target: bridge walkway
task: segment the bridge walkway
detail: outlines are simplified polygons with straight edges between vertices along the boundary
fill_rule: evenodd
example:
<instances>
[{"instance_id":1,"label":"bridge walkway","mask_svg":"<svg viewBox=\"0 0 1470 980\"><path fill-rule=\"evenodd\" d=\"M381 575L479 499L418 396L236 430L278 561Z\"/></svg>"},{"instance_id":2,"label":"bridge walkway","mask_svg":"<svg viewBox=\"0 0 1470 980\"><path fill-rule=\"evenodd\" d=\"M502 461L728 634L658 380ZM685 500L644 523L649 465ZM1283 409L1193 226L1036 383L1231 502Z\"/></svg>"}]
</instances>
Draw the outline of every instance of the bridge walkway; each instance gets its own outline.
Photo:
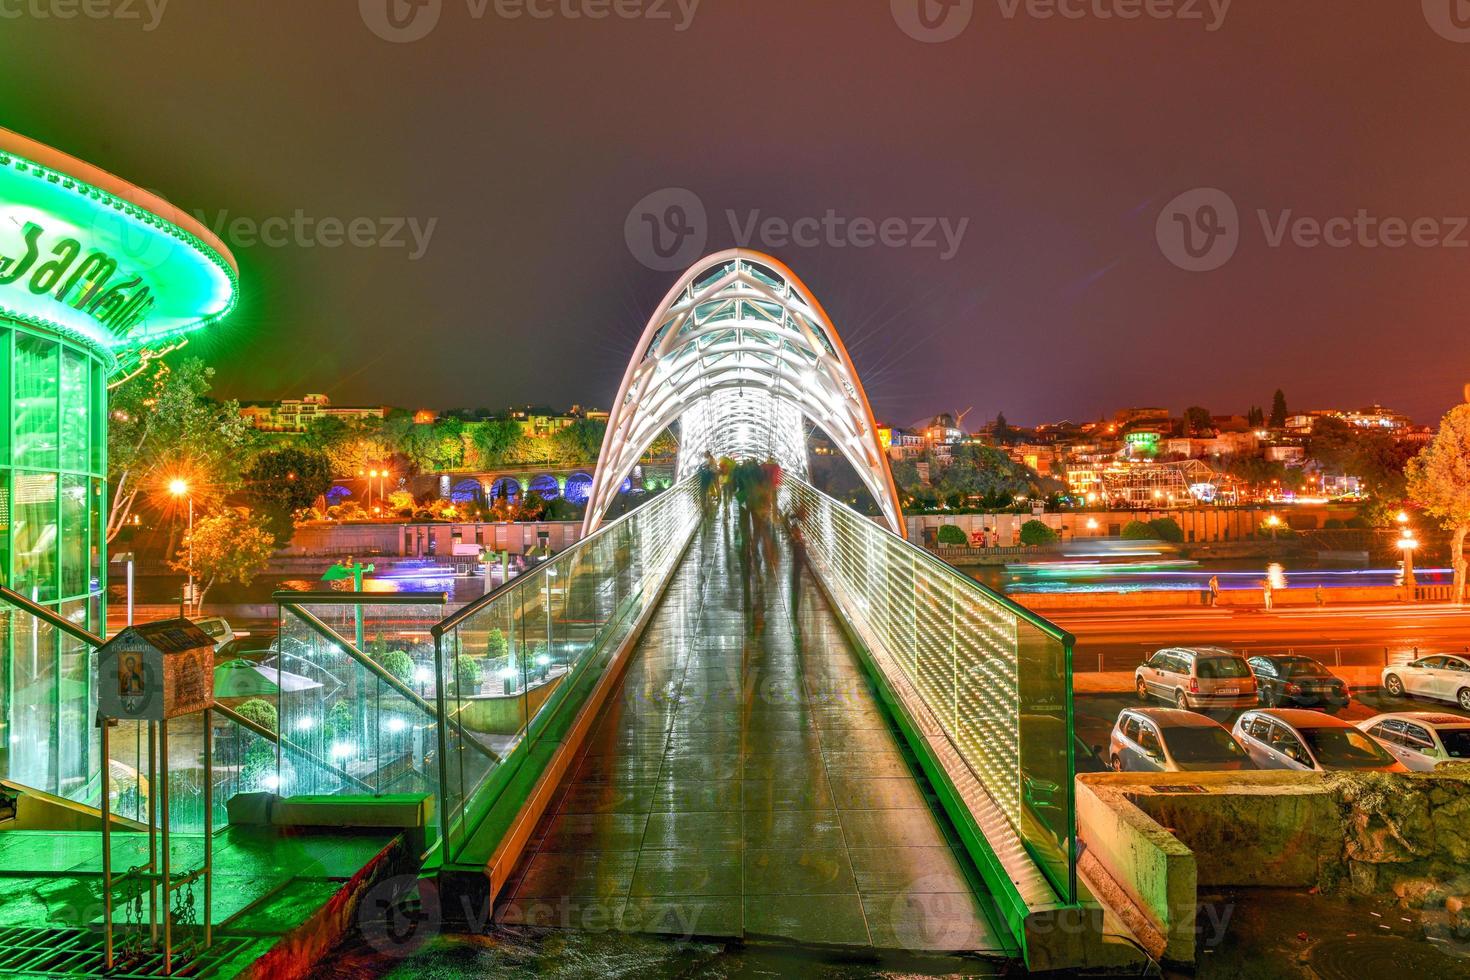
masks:
<instances>
[{"instance_id":1,"label":"bridge walkway","mask_svg":"<svg viewBox=\"0 0 1470 980\"><path fill-rule=\"evenodd\" d=\"M874 700L860 663L832 611L783 535L772 562L747 586L732 512L703 524L584 746L503 892L496 914L502 922L585 930L616 929L692 936L758 938L885 949L968 951L1014 956L1014 944L905 744Z\"/></svg>"}]
</instances>

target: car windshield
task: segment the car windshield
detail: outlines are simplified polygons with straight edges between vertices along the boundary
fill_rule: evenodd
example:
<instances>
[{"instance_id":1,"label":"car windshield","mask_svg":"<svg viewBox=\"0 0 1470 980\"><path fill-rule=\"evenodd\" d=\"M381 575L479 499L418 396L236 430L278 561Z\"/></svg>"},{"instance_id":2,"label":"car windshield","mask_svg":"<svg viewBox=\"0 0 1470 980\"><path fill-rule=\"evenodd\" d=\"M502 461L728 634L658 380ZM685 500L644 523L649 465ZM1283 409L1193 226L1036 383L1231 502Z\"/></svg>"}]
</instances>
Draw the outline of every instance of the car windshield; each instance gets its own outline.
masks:
<instances>
[{"instance_id":1,"label":"car windshield","mask_svg":"<svg viewBox=\"0 0 1470 980\"><path fill-rule=\"evenodd\" d=\"M1449 758L1456 759L1470 759L1470 728L1462 729L1441 729L1439 734Z\"/></svg>"},{"instance_id":2,"label":"car windshield","mask_svg":"<svg viewBox=\"0 0 1470 980\"><path fill-rule=\"evenodd\" d=\"M1169 749L1177 763L1194 763L1239 761L1244 758L1244 752L1229 733L1219 728L1201 726L1169 729L1166 734Z\"/></svg>"},{"instance_id":3,"label":"car windshield","mask_svg":"<svg viewBox=\"0 0 1470 980\"><path fill-rule=\"evenodd\" d=\"M1252 676L1246 663L1242 660L1232 657L1220 656L1216 657L1203 657L1198 660L1198 676L1202 678L1240 678Z\"/></svg>"},{"instance_id":4,"label":"car windshield","mask_svg":"<svg viewBox=\"0 0 1470 980\"><path fill-rule=\"evenodd\" d=\"M1280 662L1282 668L1287 676L1296 677L1329 677L1329 673L1320 665L1312 660L1303 658L1299 659L1285 660Z\"/></svg>"},{"instance_id":5,"label":"car windshield","mask_svg":"<svg viewBox=\"0 0 1470 980\"><path fill-rule=\"evenodd\" d=\"M1352 768L1392 765L1393 760L1378 744L1356 729L1338 728L1309 728L1299 731L1321 766Z\"/></svg>"}]
</instances>

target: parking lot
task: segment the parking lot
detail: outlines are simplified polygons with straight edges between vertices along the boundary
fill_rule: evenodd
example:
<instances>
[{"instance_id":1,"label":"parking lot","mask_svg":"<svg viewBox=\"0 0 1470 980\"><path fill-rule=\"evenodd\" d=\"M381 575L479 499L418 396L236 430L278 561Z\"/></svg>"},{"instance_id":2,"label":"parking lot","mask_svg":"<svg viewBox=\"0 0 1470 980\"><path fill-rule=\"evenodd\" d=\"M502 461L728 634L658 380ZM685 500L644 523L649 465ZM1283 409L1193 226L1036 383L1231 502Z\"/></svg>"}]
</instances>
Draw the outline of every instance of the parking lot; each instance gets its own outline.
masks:
<instances>
[{"instance_id":1,"label":"parking lot","mask_svg":"<svg viewBox=\"0 0 1470 980\"><path fill-rule=\"evenodd\" d=\"M1075 698L1076 729L1079 742L1088 747L1102 747L1101 768L1106 768L1106 753L1111 731L1120 711L1125 708L1145 705L1132 691L1114 694L1082 694ZM1352 691L1352 702L1338 713L1338 717L1355 724L1384 712L1428 711L1470 718L1454 704L1444 701L1410 697L1391 697L1378 690ZM1230 729L1242 712L1242 710L1217 710L1203 713ZM1087 766L1084 759L1078 758L1078 771L1097 770L1098 765ZM1145 704L1152 707L1171 707L1162 700L1151 699Z\"/></svg>"}]
</instances>

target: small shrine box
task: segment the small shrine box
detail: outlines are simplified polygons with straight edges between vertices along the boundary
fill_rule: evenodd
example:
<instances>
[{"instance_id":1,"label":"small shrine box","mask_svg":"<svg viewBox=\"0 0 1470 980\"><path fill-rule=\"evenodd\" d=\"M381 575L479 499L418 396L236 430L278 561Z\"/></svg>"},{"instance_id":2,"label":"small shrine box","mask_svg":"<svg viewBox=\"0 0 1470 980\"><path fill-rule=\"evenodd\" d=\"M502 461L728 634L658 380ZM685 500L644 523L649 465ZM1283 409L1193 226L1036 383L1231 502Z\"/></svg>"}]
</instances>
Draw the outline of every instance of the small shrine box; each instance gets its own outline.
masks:
<instances>
[{"instance_id":1,"label":"small shrine box","mask_svg":"<svg viewBox=\"0 0 1470 980\"><path fill-rule=\"evenodd\" d=\"M213 704L214 639L189 620L182 618L128 627L100 647L97 655L98 717L104 719L159 721L199 712Z\"/></svg>"}]
</instances>

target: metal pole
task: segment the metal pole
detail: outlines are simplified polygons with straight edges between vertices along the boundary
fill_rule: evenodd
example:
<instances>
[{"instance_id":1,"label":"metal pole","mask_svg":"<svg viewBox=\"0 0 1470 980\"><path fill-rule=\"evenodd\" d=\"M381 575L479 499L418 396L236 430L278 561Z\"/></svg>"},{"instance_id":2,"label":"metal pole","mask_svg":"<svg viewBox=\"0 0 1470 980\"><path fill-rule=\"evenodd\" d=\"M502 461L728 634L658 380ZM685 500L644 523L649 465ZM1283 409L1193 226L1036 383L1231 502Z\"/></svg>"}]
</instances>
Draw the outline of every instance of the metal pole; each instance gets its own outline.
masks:
<instances>
[{"instance_id":1,"label":"metal pole","mask_svg":"<svg viewBox=\"0 0 1470 980\"><path fill-rule=\"evenodd\" d=\"M105 968L110 971L114 968L113 891L111 852L110 803L110 737L109 720L101 719L100 748L103 768L100 807L102 826L102 857L104 924L104 956ZM128 568L131 573L131 561Z\"/></svg>"},{"instance_id":2,"label":"metal pole","mask_svg":"<svg viewBox=\"0 0 1470 980\"><path fill-rule=\"evenodd\" d=\"M163 957L162 972L166 977L172 973L171 868L170 791L168 784L169 765L168 720L159 721L159 753L164 773L161 795L161 862Z\"/></svg>"},{"instance_id":3,"label":"metal pole","mask_svg":"<svg viewBox=\"0 0 1470 980\"><path fill-rule=\"evenodd\" d=\"M145 724L148 742L149 768L148 817L149 839L149 858L148 865L150 942L156 945L158 941L158 923L157 908L158 904L157 857L157 802L160 783L157 778L157 745L155 739L155 723L150 721Z\"/></svg>"},{"instance_id":4,"label":"metal pole","mask_svg":"<svg viewBox=\"0 0 1470 980\"><path fill-rule=\"evenodd\" d=\"M192 535L194 520L194 507L192 493L188 499L188 535L189 539L188 552L188 601L191 609L194 601L194 555Z\"/></svg>"},{"instance_id":5,"label":"metal pole","mask_svg":"<svg viewBox=\"0 0 1470 980\"><path fill-rule=\"evenodd\" d=\"M206 950L212 945L212 894L213 776L212 772L213 750L212 710L207 706L203 712L204 733L203 760L205 831L203 846L204 879L203 886L203 945Z\"/></svg>"}]
</instances>

